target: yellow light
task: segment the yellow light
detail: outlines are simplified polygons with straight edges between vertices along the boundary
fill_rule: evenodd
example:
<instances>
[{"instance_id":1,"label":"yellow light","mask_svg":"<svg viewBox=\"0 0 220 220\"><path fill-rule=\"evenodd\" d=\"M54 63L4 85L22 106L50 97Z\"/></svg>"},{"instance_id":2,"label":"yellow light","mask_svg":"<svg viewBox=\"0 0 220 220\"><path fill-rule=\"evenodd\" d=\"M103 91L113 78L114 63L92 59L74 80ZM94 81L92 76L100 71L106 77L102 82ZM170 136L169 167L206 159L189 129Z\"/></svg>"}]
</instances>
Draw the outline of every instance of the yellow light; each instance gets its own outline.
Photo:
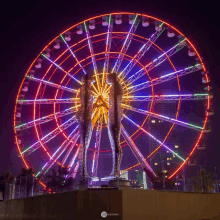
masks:
<instances>
[{"instance_id":1,"label":"yellow light","mask_svg":"<svg viewBox=\"0 0 220 220\"><path fill-rule=\"evenodd\" d=\"M156 165L158 165L158 163L153 163Z\"/></svg>"},{"instance_id":2,"label":"yellow light","mask_svg":"<svg viewBox=\"0 0 220 220\"><path fill-rule=\"evenodd\" d=\"M178 145L175 145L175 148L178 148Z\"/></svg>"},{"instance_id":3,"label":"yellow light","mask_svg":"<svg viewBox=\"0 0 220 220\"><path fill-rule=\"evenodd\" d=\"M170 163L167 163L167 165L170 165Z\"/></svg>"},{"instance_id":4,"label":"yellow light","mask_svg":"<svg viewBox=\"0 0 220 220\"><path fill-rule=\"evenodd\" d=\"M177 185L177 183L174 184Z\"/></svg>"}]
</instances>

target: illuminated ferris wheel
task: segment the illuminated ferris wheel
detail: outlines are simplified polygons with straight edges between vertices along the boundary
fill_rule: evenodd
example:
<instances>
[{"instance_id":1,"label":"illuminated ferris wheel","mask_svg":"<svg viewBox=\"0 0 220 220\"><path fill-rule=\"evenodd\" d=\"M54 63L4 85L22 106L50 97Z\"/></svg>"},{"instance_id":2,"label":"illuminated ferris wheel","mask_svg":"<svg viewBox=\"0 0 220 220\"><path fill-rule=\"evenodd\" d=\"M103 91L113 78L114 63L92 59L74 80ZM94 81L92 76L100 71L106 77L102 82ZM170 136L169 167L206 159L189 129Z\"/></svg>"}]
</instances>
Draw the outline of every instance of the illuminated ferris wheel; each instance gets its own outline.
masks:
<instances>
[{"instance_id":1,"label":"illuminated ferris wheel","mask_svg":"<svg viewBox=\"0 0 220 220\"><path fill-rule=\"evenodd\" d=\"M209 76L202 59L197 50L187 37L174 27L166 22L154 17L143 14L122 12L102 15L90 18L72 26L63 32L46 45L32 63L25 74L17 95L14 113L14 123L15 141L21 158L27 168L32 167L36 172L35 176L44 182L44 176L52 167L58 164L69 168L69 172L74 178L79 172L79 126L76 119L76 114L80 106L79 90L81 83L82 76L92 72L95 76L95 82L91 88L94 96L92 121L93 125L93 133L87 157L90 176L97 177L102 156L112 152L107 134L109 86L106 82L107 73L117 73L123 92L122 102L123 118L121 122L121 144L123 151L121 169L126 170L139 166L155 175L155 166L159 161L150 166L150 161L163 151L175 158L176 163L169 168L169 162L165 163L170 175L166 178L172 179L188 163L200 145L204 132L208 132L207 125L209 115L213 114L210 106L212 97ZM181 143L188 138L188 143L178 147L171 141L173 136L178 138ZM162 122L156 129L152 129L151 123ZM166 106L166 111L160 112L160 105ZM154 144L149 148L149 142Z\"/></svg>"}]
</instances>

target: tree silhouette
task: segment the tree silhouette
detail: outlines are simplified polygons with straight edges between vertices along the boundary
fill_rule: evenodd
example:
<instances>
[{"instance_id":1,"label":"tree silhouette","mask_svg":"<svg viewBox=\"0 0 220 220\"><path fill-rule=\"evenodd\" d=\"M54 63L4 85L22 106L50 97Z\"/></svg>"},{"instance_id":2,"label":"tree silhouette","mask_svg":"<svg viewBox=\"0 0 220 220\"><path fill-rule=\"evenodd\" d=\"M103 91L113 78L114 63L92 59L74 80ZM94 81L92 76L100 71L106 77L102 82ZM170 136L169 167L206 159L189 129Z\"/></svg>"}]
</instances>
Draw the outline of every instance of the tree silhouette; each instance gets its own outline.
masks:
<instances>
[{"instance_id":1,"label":"tree silhouette","mask_svg":"<svg viewBox=\"0 0 220 220\"><path fill-rule=\"evenodd\" d=\"M192 178L192 191L197 192L203 192L208 193L213 192L214 188L214 186L216 182L213 178L215 175L211 173L211 172L207 174L205 169L202 169L200 173L199 171L196 176Z\"/></svg>"},{"instance_id":2,"label":"tree silhouette","mask_svg":"<svg viewBox=\"0 0 220 220\"><path fill-rule=\"evenodd\" d=\"M8 172L2 174L0 177L0 191L4 192L3 193L3 201L5 197L5 188L6 184L8 184L13 183L14 179L14 175L13 177L10 171L6 171Z\"/></svg>"},{"instance_id":3,"label":"tree silhouette","mask_svg":"<svg viewBox=\"0 0 220 220\"><path fill-rule=\"evenodd\" d=\"M47 178L51 179L47 182L46 192L47 191L57 192L61 192L73 190L76 185L76 179L72 178L73 177L69 177L68 178L69 174L68 168L59 166L57 172L55 169L51 169L52 174L47 176Z\"/></svg>"}]
</instances>

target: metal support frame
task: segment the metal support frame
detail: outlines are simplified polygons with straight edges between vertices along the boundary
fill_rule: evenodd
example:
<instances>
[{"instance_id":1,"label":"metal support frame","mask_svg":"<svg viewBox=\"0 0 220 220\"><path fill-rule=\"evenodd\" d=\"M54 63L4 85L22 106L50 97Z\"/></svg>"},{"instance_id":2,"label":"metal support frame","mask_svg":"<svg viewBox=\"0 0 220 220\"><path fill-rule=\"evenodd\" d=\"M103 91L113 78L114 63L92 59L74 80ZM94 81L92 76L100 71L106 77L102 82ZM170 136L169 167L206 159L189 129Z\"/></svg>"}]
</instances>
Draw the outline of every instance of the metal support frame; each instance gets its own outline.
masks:
<instances>
[{"instance_id":1,"label":"metal support frame","mask_svg":"<svg viewBox=\"0 0 220 220\"><path fill-rule=\"evenodd\" d=\"M28 100L17 100L17 103L20 104L27 105L36 103L34 104L54 104L54 103L58 104L73 103L77 101L79 102L80 100L80 98L71 98L67 99L44 99Z\"/></svg>"},{"instance_id":2,"label":"metal support frame","mask_svg":"<svg viewBox=\"0 0 220 220\"><path fill-rule=\"evenodd\" d=\"M50 121L56 119L54 118L59 118L67 115L72 114L76 112L76 107L77 107L79 106L75 106L73 107L72 107L60 112L57 112L53 114L37 119L20 125L15 127L17 131L23 130L33 127L33 126L42 124Z\"/></svg>"},{"instance_id":3,"label":"metal support frame","mask_svg":"<svg viewBox=\"0 0 220 220\"><path fill-rule=\"evenodd\" d=\"M97 175L98 166L99 158L100 145L101 139L102 123L102 122L103 121L99 120L96 130L96 140L94 153L93 157L92 170L92 177L96 177Z\"/></svg>"},{"instance_id":4,"label":"metal support frame","mask_svg":"<svg viewBox=\"0 0 220 220\"><path fill-rule=\"evenodd\" d=\"M194 72L198 71L202 69L202 66L199 64L196 65L191 67L190 67L174 72L167 74L157 78L152 79L151 81L147 81L143 83L129 87L126 89L132 90L131 93L154 86L158 84L165 83L163 82L169 81L173 79L176 79L176 76L180 77Z\"/></svg>"},{"instance_id":5,"label":"metal support frame","mask_svg":"<svg viewBox=\"0 0 220 220\"><path fill-rule=\"evenodd\" d=\"M110 52L109 54L111 47L112 37L113 23L113 19L111 19L111 15L110 14L109 19L108 31L107 35L106 44L105 59L104 64L103 73L107 73L109 68L109 62Z\"/></svg>"},{"instance_id":6,"label":"metal support frame","mask_svg":"<svg viewBox=\"0 0 220 220\"><path fill-rule=\"evenodd\" d=\"M127 79L127 83L130 84L132 83L144 75L145 75L145 73L150 71L162 63L167 60L167 57L170 57L182 49L186 46L186 43L184 39L183 41L179 43L175 46L154 60L149 64L145 66L145 68L143 68L139 71L135 73ZM145 70L146 68L146 71Z\"/></svg>"},{"instance_id":7,"label":"metal support frame","mask_svg":"<svg viewBox=\"0 0 220 220\"><path fill-rule=\"evenodd\" d=\"M54 155L55 157L50 158L50 159L43 168L38 174L37 176L39 180L40 179L46 174L46 173L60 157L66 150L69 146L70 145L72 140L73 140L73 144L72 144L74 147L79 137L79 131L77 131L70 140L66 140L64 146L59 148L58 149ZM75 131L78 130L78 125L75 129Z\"/></svg>"},{"instance_id":8,"label":"metal support frame","mask_svg":"<svg viewBox=\"0 0 220 220\"><path fill-rule=\"evenodd\" d=\"M136 30L137 27L139 23L139 20L137 18L138 15L137 14L134 22L135 23L133 23L129 32L130 33L128 33L122 48L117 59L115 64L111 72L113 73L114 72L118 73L119 69L124 57L124 53L125 55L128 49L130 44L133 37L133 35L132 35Z\"/></svg>"},{"instance_id":9,"label":"metal support frame","mask_svg":"<svg viewBox=\"0 0 220 220\"><path fill-rule=\"evenodd\" d=\"M165 29L166 28L162 28L160 31L156 31L148 40L141 48L138 52L134 57L124 69L121 73L121 79L124 79L136 64L144 55L151 47L161 34Z\"/></svg>"},{"instance_id":10,"label":"metal support frame","mask_svg":"<svg viewBox=\"0 0 220 220\"><path fill-rule=\"evenodd\" d=\"M203 128L189 123L183 122L179 120L165 116L151 112L145 110L134 108L130 106L127 105L123 105L126 109L131 110L135 112L150 116L158 119L172 123L175 123L177 125L192 129L199 131L203 130ZM205 129L204 131L206 131Z\"/></svg>"},{"instance_id":11,"label":"metal support frame","mask_svg":"<svg viewBox=\"0 0 220 220\"><path fill-rule=\"evenodd\" d=\"M40 140L33 144L33 145L22 152L23 156L26 156L30 154L36 150L41 147L41 145L46 143L53 139L54 138L64 130L66 129L76 122L75 116L74 116L67 121L51 132L46 135ZM59 130L61 129L62 131Z\"/></svg>"},{"instance_id":12,"label":"metal support frame","mask_svg":"<svg viewBox=\"0 0 220 220\"><path fill-rule=\"evenodd\" d=\"M47 86L48 85L55 88L65 90L63 91L67 91L72 93L76 93L79 91L77 90L76 90L63 86L53 83L52 82L41 79L35 78L37 77L30 76L26 76L27 78L33 81L39 82L42 83Z\"/></svg>"},{"instance_id":13,"label":"metal support frame","mask_svg":"<svg viewBox=\"0 0 220 220\"><path fill-rule=\"evenodd\" d=\"M122 134L124 138L130 149L136 158L138 162L139 162L146 174L150 179L152 184L157 177L157 176L144 157L135 144L128 134L127 132L123 126L121 126L121 128Z\"/></svg>"},{"instance_id":14,"label":"metal support frame","mask_svg":"<svg viewBox=\"0 0 220 220\"><path fill-rule=\"evenodd\" d=\"M123 96L122 100L125 101L154 101L158 102L165 101L178 101L180 97L182 101L189 100L204 100L208 99L209 94L182 94L178 95L164 95L146 96Z\"/></svg>"}]
</instances>

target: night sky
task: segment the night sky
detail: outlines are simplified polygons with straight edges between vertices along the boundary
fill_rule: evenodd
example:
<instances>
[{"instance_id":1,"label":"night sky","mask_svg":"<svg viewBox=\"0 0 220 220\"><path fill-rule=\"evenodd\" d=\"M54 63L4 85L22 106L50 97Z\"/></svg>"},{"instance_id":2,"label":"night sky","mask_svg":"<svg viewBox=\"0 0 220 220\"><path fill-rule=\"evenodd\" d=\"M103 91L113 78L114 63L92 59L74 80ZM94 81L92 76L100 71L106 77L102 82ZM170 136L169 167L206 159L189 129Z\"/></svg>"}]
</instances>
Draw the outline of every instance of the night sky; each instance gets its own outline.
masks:
<instances>
[{"instance_id":1,"label":"night sky","mask_svg":"<svg viewBox=\"0 0 220 220\"><path fill-rule=\"evenodd\" d=\"M1 11L1 53L0 108L0 173L11 169L13 174L17 174L21 169L23 165L21 161L17 156L17 150L14 145L13 122L13 115L15 99L19 86L26 71L33 60L47 43L68 27L89 17L110 12L126 11L144 13L160 18L166 21L176 27L188 37L194 44L201 54L210 73L214 96L214 107L215 115L210 117L212 127L212 131L208 136L208 148L201 155L201 164L209 166L208 170L214 172L214 167L217 167L218 175L220 178L219 141L219 134L218 124L220 124L220 117L218 113L220 110L220 100L219 96L220 92L220 70L219 59L220 47L219 40L220 30L218 4L208 1L201 5L201 1L192 1L196 3L189 1L166 1L151 3L138 3L137 1L129 2L117 0L118 1L104 1L100 2L94 1L89 1L89 3L81 1L26 1L15 2L5 1Z\"/></svg>"}]
</instances>

